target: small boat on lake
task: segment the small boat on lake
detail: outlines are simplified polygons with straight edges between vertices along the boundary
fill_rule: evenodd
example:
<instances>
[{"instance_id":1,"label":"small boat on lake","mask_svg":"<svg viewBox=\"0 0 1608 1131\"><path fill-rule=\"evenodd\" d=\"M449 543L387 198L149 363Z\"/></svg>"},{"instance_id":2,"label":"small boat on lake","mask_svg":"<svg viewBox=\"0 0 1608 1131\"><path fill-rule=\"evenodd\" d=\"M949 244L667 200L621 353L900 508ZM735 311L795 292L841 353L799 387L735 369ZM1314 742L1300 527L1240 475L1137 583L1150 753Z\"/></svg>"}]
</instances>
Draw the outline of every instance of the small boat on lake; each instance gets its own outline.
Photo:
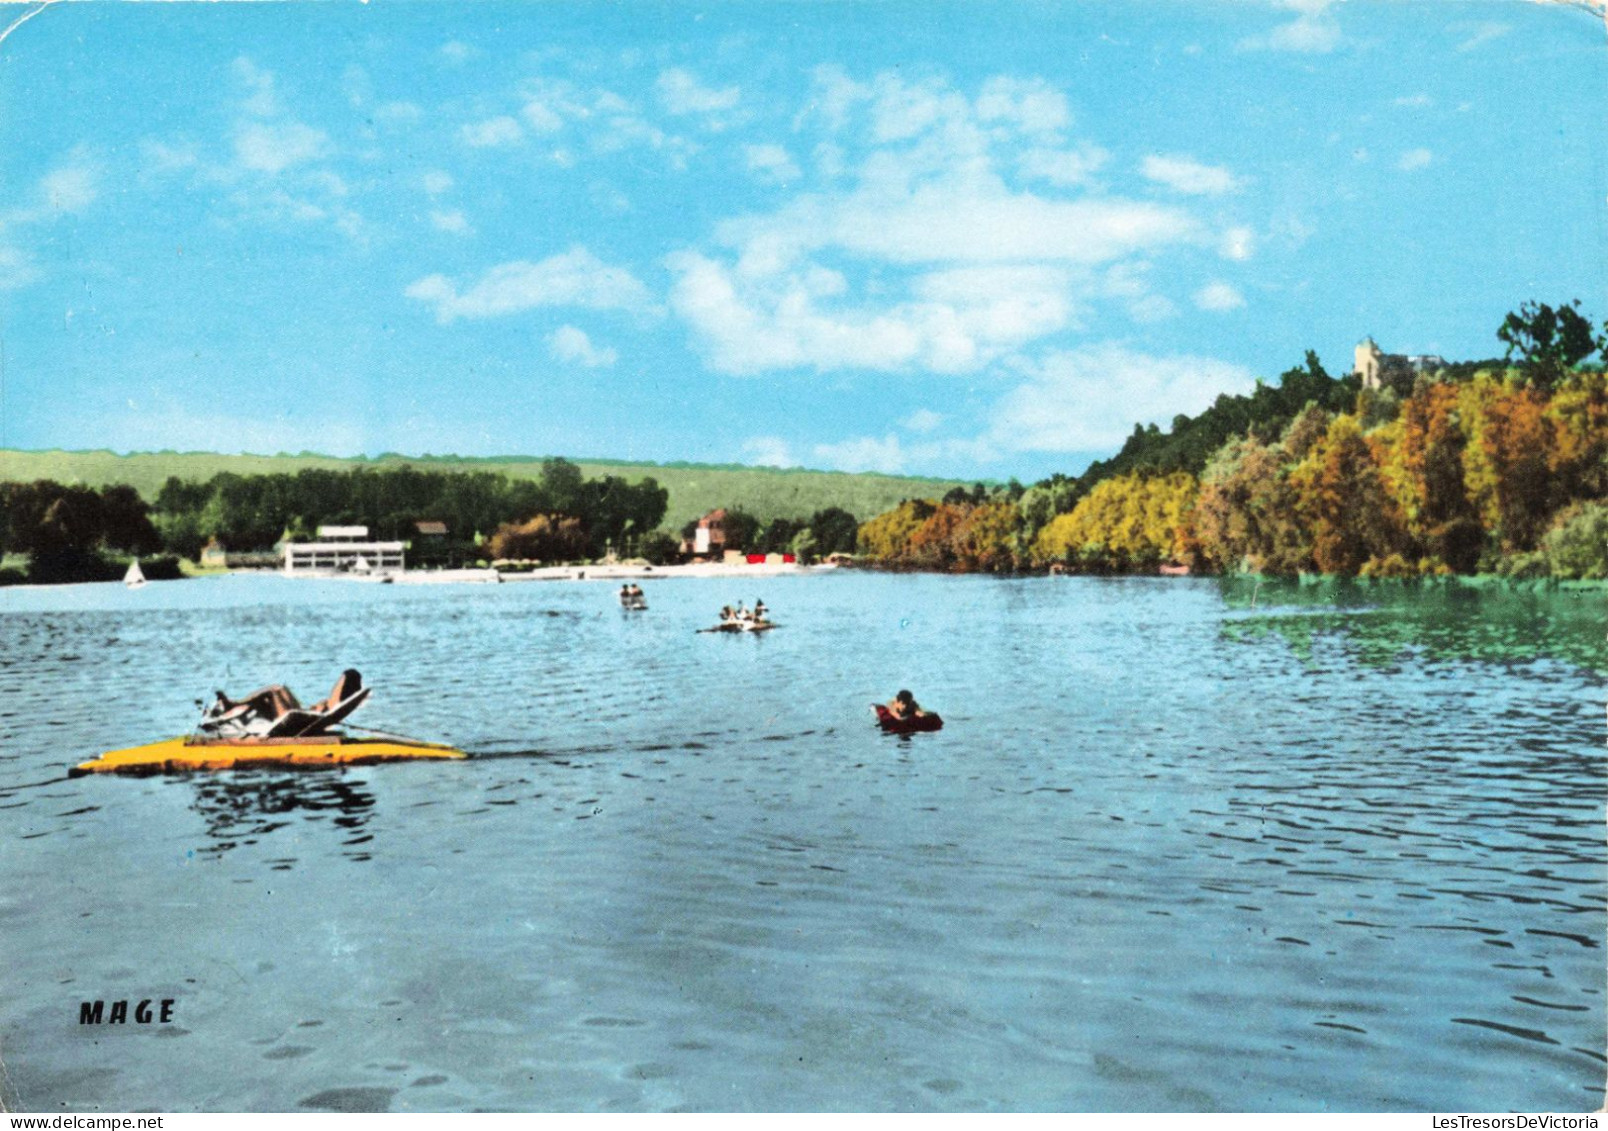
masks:
<instances>
[{"instance_id":1,"label":"small boat on lake","mask_svg":"<svg viewBox=\"0 0 1608 1131\"><path fill-rule=\"evenodd\" d=\"M148 583L140 567L138 559L134 559L131 563L123 578L124 585L131 590L142 588Z\"/></svg>"},{"instance_id":2,"label":"small boat on lake","mask_svg":"<svg viewBox=\"0 0 1608 1131\"><path fill-rule=\"evenodd\" d=\"M715 626L698 630L701 633L754 633L768 631L781 626L773 622L746 620L729 620Z\"/></svg>"},{"instance_id":3,"label":"small boat on lake","mask_svg":"<svg viewBox=\"0 0 1608 1131\"><path fill-rule=\"evenodd\" d=\"M219 693L216 702L205 708L195 733L105 753L69 769L69 778L108 772L139 775L260 768L324 768L409 760L462 760L468 755L450 746L380 732L352 735L336 728L370 697L371 688L354 686L361 678L349 670L327 700L303 710L283 688L266 689L236 703ZM262 707L269 700L284 708L275 713Z\"/></svg>"}]
</instances>

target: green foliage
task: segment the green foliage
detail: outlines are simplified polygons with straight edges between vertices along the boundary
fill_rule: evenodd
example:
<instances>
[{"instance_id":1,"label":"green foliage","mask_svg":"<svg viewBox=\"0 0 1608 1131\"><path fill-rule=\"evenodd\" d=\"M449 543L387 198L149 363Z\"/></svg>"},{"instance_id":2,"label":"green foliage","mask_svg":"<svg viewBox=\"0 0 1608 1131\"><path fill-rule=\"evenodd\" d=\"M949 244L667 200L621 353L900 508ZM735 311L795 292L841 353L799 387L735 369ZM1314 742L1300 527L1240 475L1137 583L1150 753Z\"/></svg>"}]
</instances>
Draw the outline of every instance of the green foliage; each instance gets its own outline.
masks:
<instances>
[{"instance_id":1,"label":"green foliage","mask_svg":"<svg viewBox=\"0 0 1608 1131\"><path fill-rule=\"evenodd\" d=\"M1608 579L1608 502L1596 501L1574 505L1561 513L1555 525L1544 535L1539 551L1551 576L1563 579Z\"/></svg>"},{"instance_id":2,"label":"green foliage","mask_svg":"<svg viewBox=\"0 0 1608 1131\"><path fill-rule=\"evenodd\" d=\"M663 524L673 529L718 507L736 507L767 523L771 518L809 515L824 508L839 507L856 515L876 515L905 499L922 495L940 495L956 483L952 480L851 473L686 463L654 464L599 460L568 461L590 480L612 475L633 483L651 475L668 494ZM158 497L170 479L203 487L221 471L243 476L297 473L312 469L338 475L355 470L382 471L408 466L421 473L501 474L511 482L540 483L548 460L519 456L481 458L384 456L371 459L342 459L307 453L296 455L229 455L167 452L121 455L107 451L55 452L0 451L0 480L49 479L92 486L129 483L160 512L194 511L195 504ZM497 523L468 528L468 534L489 532Z\"/></svg>"},{"instance_id":3,"label":"green foliage","mask_svg":"<svg viewBox=\"0 0 1608 1131\"><path fill-rule=\"evenodd\" d=\"M1579 300L1555 308L1532 301L1522 305L1518 312L1509 312L1497 333L1497 338L1507 345L1507 356L1510 360L1516 351L1520 356L1522 369L1534 384L1543 389L1552 389L1565 373L1605 345L1589 320L1579 313Z\"/></svg>"},{"instance_id":4,"label":"green foliage","mask_svg":"<svg viewBox=\"0 0 1608 1131\"><path fill-rule=\"evenodd\" d=\"M1351 410L1360 384L1353 375L1335 379L1325 371L1315 353L1307 350L1305 365L1282 373L1276 386L1259 383L1249 396L1222 394L1200 417L1175 416L1170 432L1162 433L1156 425L1137 426L1119 454L1109 460L1096 462L1080 477L1085 491L1106 478L1138 472L1184 472L1199 476L1209 457L1233 437L1254 434L1267 441L1278 437L1310 402L1334 412Z\"/></svg>"},{"instance_id":5,"label":"green foliage","mask_svg":"<svg viewBox=\"0 0 1608 1131\"><path fill-rule=\"evenodd\" d=\"M679 540L665 531L653 531L643 537L636 546L637 555L656 565L670 564L680 560Z\"/></svg>"},{"instance_id":6,"label":"green foliage","mask_svg":"<svg viewBox=\"0 0 1608 1131\"><path fill-rule=\"evenodd\" d=\"M807 525L811 552L822 557L835 553L853 554L857 549L859 524L854 514L840 507L828 507L817 511L810 518Z\"/></svg>"}]
</instances>

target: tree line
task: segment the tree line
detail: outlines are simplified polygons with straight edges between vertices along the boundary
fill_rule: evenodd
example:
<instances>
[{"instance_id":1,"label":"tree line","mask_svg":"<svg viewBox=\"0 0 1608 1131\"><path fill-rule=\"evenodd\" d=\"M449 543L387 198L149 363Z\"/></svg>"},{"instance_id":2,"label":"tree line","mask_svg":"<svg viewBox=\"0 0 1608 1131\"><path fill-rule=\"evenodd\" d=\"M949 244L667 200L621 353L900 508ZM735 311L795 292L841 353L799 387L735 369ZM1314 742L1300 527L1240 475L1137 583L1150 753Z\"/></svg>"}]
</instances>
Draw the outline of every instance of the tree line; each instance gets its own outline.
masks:
<instances>
[{"instance_id":1,"label":"tree line","mask_svg":"<svg viewBox=\"0 0 1608 1131\"><path fill-rule=\"evenodd\" d=\"M862 526L860 543L873 563L888 567L993 572L1054 567L1091 572L1147 571L1168 563L1211 572L1239 571L1406 577L1439 574L1496 573L1519 577L1608 578L1608 381L1601 368L1581 365L1608 344L1573 303L1557 308L1528 302L1504 322L1497 337L1509 346L1506 358L1453 365L1364 389L1357 377L1331 378L1309 351L1305 364L1245 397L1222 397L1199 418L1177 417L1170 431L1138 427L1121 452L1075 478L1055 476L1027 488L995 488L980 496L908 501Z\"/></svg>"}]
</instances>

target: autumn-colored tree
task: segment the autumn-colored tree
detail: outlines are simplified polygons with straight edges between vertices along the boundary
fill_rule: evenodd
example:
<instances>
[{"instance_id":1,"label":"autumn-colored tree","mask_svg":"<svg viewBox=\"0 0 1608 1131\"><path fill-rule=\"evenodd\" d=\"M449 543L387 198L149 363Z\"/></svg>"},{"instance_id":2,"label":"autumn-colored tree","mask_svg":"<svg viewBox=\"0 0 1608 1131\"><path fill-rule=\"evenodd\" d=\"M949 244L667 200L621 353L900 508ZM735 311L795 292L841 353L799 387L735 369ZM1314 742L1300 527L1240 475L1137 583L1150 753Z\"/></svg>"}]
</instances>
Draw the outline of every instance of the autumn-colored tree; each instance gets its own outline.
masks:
<instances>
[{"instance_id":1,"label":"autumn-colored tree","mask_svg":"<svg viewBox=\"0 0 1608 1131\"><path fill-rule=\"evenodd\" d=\"M488 541L487 550L493 559L553 561L573 560L585 556L588 543L586 531L578 518L555 515L537 515L523 522L500 525Z\"/></svg>"},{"instance_id":2,"label":"autumn-colored tree","mask_svg":"<svg viewBox=\"0 0 1608 1131\"><path fill-rule=\"evenodd\" d=\"M1015 545L1019 520L1017 506L1007 501L999 501L974 507L953 535L955 561L959 569L969 572L1006 572L1016 567Z\"/></svg>"},{"instance_id":3,"label":"autumn-colored tree","mask_svg":"<svg viewBox=\"0 0 1608 1131\"><path fill-rule=\"evenodd\" d=\"M909 537L908 553L912 564L921 569L948 571L958 569L956 536L966 522L973 508L969 502L946 502L940 504Z\"/></svg>"},{"instance_id":4,"label":"autumn-colored tree","mask_svg":"<svg viewBox=\"0 0 1608 1131\"><path fill-rule=\"evenodd\" d=\"M1246 570L1287 576L1312 568L1311 542L1299 494L1289 479L1287 454L1283 448L1248 438L1231 441L1208 462L1190 525L1206 563L1228 570Z\"/></svg>"},{"instance_id":5,"label":"autumn-colored tree","mask_svg":"<svg viewBox=\"0 0 1608 1131\"><path fill-rule=\"evenodd\" d=\"M879 515L860 526L858 536L858 550L879 564L890 565L909 564L911 537L939 507L933 500L915 499L902 502L898 507Z\"/></svg>"},{"instance_id":6,"label":"autumn-colored tree","mask_svg":"<svg viewBox=\"0 0 1608 1131\"><path fill-rule=\"evenodd\" d=\"M1549 460L1552 447L1552 429L1545 413L1547 398L1543 392L1515 381L1502 382L1482 375L1460 390L1458 408L1468 439L1463 455L1465 484L1486 528L1496 533L1506 552L1532 550L1560 501L1551 479Z\"/></svg>"},{"instance_id":7,"label":"autumn-colored tree","mask_svg":"<svg viewBox=\"0 0 1608 1131\"><path fill-rule=\"evenodd\" d=\"M1547 462L1560 492L1567 498L1601 498L1608 495L1608 376L1601 372L1583 372L1572 375L1563 388L1554 394L1544 413L1553 440Z\"/></svg>"},{"instance_id":8,"label":"autumn-colored tree","mask_svg":"<svg viewBox=\"0 0 1608 1131\"><path fill-rule=\"evenodd\" d=\"M1041 530L1033 545L1032 556L1037 563L1068 562L1095 568L1121 569L1153 565L1178 558L1182 552L1187 520L1198 493L1194 476L1181 472L1163 476L1124 475L1101 482L1070 513L1056 517Z\"/></svg>"},{"instance_id":9,"label":"autumn-colored tree","mask_svg":"<svg viewBox=\"0 0 1608 1131\"><path fill-rule=\"evenodd\" d=\"M1342 415L1334 419L1325 438L1291 474L1291 482L1301 498L1301 510L1311 516L1312 558L1320 572L1350 576L1356 574L1371 559L1402 553L1405 543L1397 506L1384 487L1375 456L1354 416Z\"/></svg>"}]
</instances>

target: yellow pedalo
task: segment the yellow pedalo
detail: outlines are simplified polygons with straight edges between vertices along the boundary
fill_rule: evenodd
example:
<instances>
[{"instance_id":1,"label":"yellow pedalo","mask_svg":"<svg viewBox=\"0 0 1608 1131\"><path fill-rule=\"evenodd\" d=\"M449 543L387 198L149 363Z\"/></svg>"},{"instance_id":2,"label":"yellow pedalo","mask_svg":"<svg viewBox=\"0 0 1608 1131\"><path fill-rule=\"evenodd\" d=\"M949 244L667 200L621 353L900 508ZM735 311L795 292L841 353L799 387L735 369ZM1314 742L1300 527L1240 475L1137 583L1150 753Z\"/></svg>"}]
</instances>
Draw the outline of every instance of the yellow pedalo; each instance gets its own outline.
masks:
<instances>
[{"instance_id":1,"label":"yellow pedalo","mask_svg":"<svg viewBox=\"0 0 1608 1131\"><path fill-rule=\"evenodd\" d=\"M315 737L253 739L244 741L193 736L183 736L135 747L109 752L71 768L69 778L99 773L150 774L259 768L306 768L356 766L407 760L464 760L468 755L450 746L399 738L370 738L333 734Z\"/></svg>"}]
</instances>

